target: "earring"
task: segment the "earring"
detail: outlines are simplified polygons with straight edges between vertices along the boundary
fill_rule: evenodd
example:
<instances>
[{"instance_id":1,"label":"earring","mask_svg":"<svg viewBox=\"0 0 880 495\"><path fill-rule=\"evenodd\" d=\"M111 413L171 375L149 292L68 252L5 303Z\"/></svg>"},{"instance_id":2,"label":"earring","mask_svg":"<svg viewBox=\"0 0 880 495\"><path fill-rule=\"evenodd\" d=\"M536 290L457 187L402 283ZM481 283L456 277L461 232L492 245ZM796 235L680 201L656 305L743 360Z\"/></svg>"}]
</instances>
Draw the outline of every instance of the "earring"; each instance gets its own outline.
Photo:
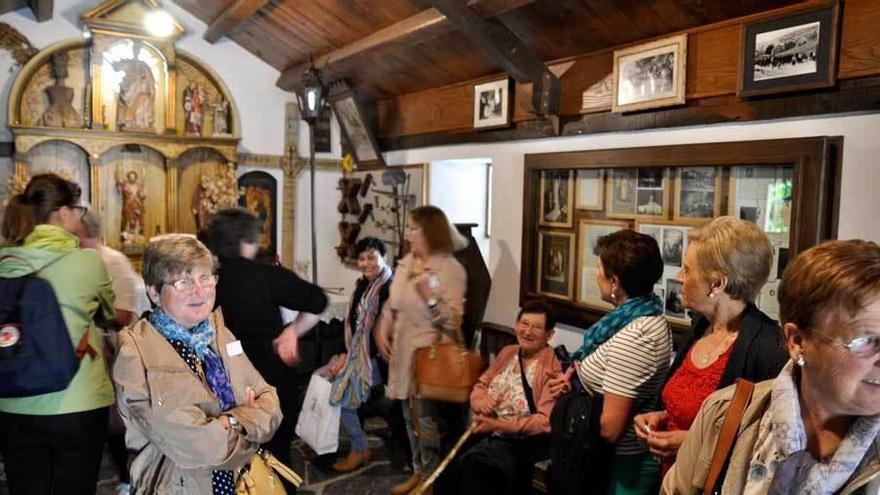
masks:
<instances>
[{"instance_id":1,"label":"earring","mask_svg":"<svg viewBox=\"0 0 880 495\"><path fill-rule=\"evenodd\" d=\"M803 367L805 363L804 357L802 353L799 353L797 358L796 363L799 367Z\"/></svg>"},{"instance_id":2,"label":"earring","mask_svg":"<svg viewBox=\"0 0 880 495\"><path fill-rule=\"evenodd\" d=\"M611 300L616 300L617 296L615 291L612 291L610 295L610 297L613 299Z\"/></svg>"},{"instance_id":3,"label":"earring","mask_svg":"<svg viewBox=\"0 0 880 495\"><path fill-rule=\"evenodd\" d=\"M714 298L715 296L715 294L710 291L708 295L709 298Z\"/></svg>"}]
</instances>

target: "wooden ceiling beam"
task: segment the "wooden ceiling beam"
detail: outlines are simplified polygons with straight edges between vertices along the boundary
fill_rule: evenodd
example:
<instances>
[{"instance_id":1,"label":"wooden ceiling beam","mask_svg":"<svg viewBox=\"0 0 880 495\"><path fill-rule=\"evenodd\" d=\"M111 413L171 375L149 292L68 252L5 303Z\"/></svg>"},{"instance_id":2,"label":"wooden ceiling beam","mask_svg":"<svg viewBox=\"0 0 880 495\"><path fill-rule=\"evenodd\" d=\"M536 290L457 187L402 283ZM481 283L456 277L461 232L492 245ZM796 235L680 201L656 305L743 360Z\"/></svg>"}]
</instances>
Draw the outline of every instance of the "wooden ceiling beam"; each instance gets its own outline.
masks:
<instances>
[{"instance_id":1,"label":"wooden ceiling beam","mask_svg":"<svg viewBox=\"0 0 880 495\"><path fill-rule=\"evenodd\" d=\"M495 64L504 70L519 83L533 83L532 103L536 114L543 116L557 115L559 110L560 86L559 80L547 67L534 51L514 34L501 24L484 19L478 15L464 3L457 0L431 0L435 8L442 12L459 31L468 38Z\"/></svg>"},{"instance_id":2,"label":"wooden ceiling beam","mask_svg":"<svg viewBox=\"0 0 880 495\"><path fill-rule=\"evenodd\" d=\"M317 69L328 70L335 64L383 46L392 44L403 45L415 44L447 32L453 28L446 16L435 8L429 8L389 26L374 32L350 44L315 58L314 65ZM529 4L536 0L468 0L467 5L481 17L493 17ZM298 85L303 73L309 66L308 62L284 69L276 84L280 88L287 91L293 91Z\"/></svg>"},{"instance_id":3,"label":"wooden ceiling beam","mask_svg":"<svg viewBox=\"0 0 880 495\"><path fill-rule=\"evenodd\" d=\"M53 0L27 0L28 5L32 11L37 21L42 22L50 20L53 15Z\"/></svg>"},{"instance_id":4,"label":"wooden ceiling beam","mask_svg":"<svg viewBox=\"0 0 880 495\"><path fill-rule=\"evenodd\" d=\"M223 36L229 34L243 22L269 3L269 0L236 0L212 21L203 35L204 39L213 44Z\"/></svg>"}]
</instances>

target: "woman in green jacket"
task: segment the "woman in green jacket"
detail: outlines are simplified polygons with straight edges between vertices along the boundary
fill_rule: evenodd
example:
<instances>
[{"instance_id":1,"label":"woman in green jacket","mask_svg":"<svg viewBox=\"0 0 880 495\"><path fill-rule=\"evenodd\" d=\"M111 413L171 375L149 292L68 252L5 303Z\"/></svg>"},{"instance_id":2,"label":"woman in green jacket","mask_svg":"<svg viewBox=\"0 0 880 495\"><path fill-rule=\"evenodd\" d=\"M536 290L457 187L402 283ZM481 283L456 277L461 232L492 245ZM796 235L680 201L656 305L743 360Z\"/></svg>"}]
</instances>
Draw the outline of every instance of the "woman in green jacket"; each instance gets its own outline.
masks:
<instances>
[{"instance_id":1,"label":"woman in green jacket","mask_svg":"<svg viewBox=\"0 0 880 495\"><path fill-rule=\"evenodd\" d=\"M33 177L23 192L13 197L6 207L2 227L5 243L0 250L0 278L14 278L34 273L51 284L72 342L75 347L88 330L88 342L95 353L85 354L76 373L66 390L28 397L0 399L0 446L11 495L35 493L94 494L106 435L108 407L114 400L113 388L107 373L99 337L92 324L93 318L109 320L113 318L111 281L97 251L78 248L80 242L74 234L86 209L80 205L81 190L79 186L54 174L42 174Z\"/></svg>"}]
</instances>

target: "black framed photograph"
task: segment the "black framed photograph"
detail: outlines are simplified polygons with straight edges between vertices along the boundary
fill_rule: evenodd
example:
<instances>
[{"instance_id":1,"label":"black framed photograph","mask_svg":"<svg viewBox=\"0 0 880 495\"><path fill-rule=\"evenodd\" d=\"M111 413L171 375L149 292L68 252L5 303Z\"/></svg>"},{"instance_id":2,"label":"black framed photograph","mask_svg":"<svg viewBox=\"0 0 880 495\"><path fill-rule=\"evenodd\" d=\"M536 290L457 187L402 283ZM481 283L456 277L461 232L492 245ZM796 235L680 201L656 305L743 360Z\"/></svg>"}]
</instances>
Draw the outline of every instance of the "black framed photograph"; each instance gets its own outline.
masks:
<instances>
[{"instance_id":1,"label":"black framed photograph","mask_svg":"<svg viewBox=\"0 0 880 495\"><path fill-rule=\"evenodd\" d=\"M537 292L545 295L569 300L573 299L574 277L575 238L573 233L553 231L543 231L539 233L538 252L538 275Z\"/></svg>"},{"instance_id":2,"label":"black framed photograph","mask_svg":"<svg viewBox=\"0 0 880 495\"><path fill-rule=\"evenodd\" d=\"M612 112L623 112L682 104L686 102L686 85L687 33L670 37L614 51L613 58L613 75L614 87L612 103Z\"/></svg>"},{"instance_id":3,"label":"black framed photograph","mask_svg":"<svg viewBox=\"0 0 880 495\"><path fill-rule=\"evenodd\" d=\"M332 84L329 98L341 130L347 141L350 145L355 159L359 166L384 167L384 163L376 139L366 123L365 114L356 99L354 93L346 83L342 82Z\"/></svg>"},{"instance_id":4,"label":"black framed photograph","mask_svg":"<svg viewBox=\"0 0 880 495\"><path fill-rule=\"evenodd\" d=\"M839 4L835 2L823 8L777 18L752 22L743 26L741 34L741 54L738 75L738 95L746 97L831 86L835 84L838 46Z\"/></svg>"},{"instance_id":5,"label":"black framed photograph","mask_svg":"<svg viewBox=\"0 0 880 495\"><path fill-rule=\"evenodd\" d=\"M510 103L511 81L510 78L474 85L474 105L473 128L492 128L508 126L510 122L511 112Z\"/></svg>"},{"instance_id":6,"label":"black framed photograph","mask_svg":"<svg viewBox=\"0 0 880 495\"><path fill-rule=\"evenodd\" d=\"M256 215L260 222L260 228L259 247L257 257L260 261L273 262L278 253L277 244L277 227L278 217L277 180L269 173L262 171L250 171L238 178L238 186L242 193L239 197L239 205Z\"/></svg>"},{"instance_id":7,"label":"black framed photograph","mask_svg":"<svg viewBox=\"0 0 880 495\"><path fill-rule=\"evenodd\" d=\"M574 183L572 170L548 170L541 172L540 187L540 216L539 225L557 227L571 227L573 216Z\"/></svg>"}]
</instances>

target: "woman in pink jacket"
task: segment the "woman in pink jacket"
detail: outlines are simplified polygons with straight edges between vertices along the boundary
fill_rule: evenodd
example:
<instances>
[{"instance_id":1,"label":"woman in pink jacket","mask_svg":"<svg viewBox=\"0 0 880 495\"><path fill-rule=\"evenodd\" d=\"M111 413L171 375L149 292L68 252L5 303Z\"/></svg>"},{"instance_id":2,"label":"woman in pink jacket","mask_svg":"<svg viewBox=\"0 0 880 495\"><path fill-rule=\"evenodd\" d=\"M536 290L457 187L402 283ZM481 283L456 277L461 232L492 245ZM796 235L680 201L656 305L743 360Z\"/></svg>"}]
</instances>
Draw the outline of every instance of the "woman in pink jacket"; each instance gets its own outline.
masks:
<instances>
[{"instance_id":1,"label":"woman in pink jacket","mask_svg":"<svg viewBox=\"0 0 880 495\"><path fill-rule=\"evenodd\" d=\"M543 300L525 304L519 313L515 328L518 343L502 349L493 363L475 385L470 398L476 438L459 456L439 485L438 493L479 494L517 494L530 492L533 464L544 440L543 435L550 432L549 417L557 397L550 392L548 380L561 375L561 366L548 343L553 333L555 320L548 305Z\"/></svg>"}]
</instances>

